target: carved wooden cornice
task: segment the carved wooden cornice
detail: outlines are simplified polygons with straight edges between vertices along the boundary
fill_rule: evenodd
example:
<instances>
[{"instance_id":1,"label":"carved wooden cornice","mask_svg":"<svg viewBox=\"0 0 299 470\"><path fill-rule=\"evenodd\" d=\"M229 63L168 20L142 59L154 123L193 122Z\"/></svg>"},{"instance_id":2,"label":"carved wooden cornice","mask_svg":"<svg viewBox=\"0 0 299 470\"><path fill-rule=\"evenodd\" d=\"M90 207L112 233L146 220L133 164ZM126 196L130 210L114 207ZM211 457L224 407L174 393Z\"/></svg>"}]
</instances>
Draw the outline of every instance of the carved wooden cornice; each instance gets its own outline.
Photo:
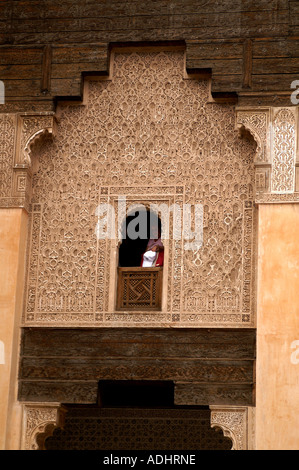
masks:
<instances>
[{"instance_id":1,"label":"carved wooden cornice","mask_svg":"<svg viewBox=\"0 0 299 470\"><path fill-rule=\"evenodd\" d=\"M12 115L10 114L0 116L0 119L4 129L2 137L3 138L2 151L6 156L6 166L5 170L7 175L3 174L3 180L10 181L5 192L0 190L0 207L23 207L28 211L31 194L31 179L32 175L31 166L31 150L36 141L43 136L47 134L53 135L55 128L55 120L54 113L50 112L39 112L37 113L25 113Z\"/></svg>"}]
</instances>

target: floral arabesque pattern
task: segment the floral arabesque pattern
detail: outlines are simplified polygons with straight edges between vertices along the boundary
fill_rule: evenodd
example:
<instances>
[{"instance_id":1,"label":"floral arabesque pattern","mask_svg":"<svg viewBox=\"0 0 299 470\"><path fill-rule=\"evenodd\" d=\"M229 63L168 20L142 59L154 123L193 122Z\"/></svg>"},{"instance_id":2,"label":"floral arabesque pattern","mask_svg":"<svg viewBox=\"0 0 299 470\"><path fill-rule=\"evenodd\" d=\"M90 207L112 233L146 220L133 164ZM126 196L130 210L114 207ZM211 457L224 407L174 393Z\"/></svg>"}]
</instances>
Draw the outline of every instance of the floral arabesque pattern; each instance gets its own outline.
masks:
<instances>
[{"instance_id":1,"label":"floral arabesque pattern","mask_svg":"<svg viewBox=\"0 0 299 470\"><path fill-rule=\"evenodd\" d=\"M138 52L115 54L112 80L89 81L87 105L60 105L57 115L58 120L55 141L47 141L35 151L37 161L34 165L30 245L25 322L32 324L70 324L120 322L145 324L174 321L183 324L251 324L253 320L254 290L254 239L255 217L253 205L254 191L254 146L251 142L239 139L234 127L235 115L233 106L208 103L208 82L184 79L184 53L180 51L162 52ZM97 240L95 234L95 210L100 201L108 202L112 188L117 185L119 195L130 196L131 202L142 203L144 199L156 202L169 184L176 197L180 204L202 204L204 211L203 247L195 251L185 251L181 242L172 243L169 253L168 295L173 301L167 301L166 311L148 315L138 312L120 316L107 311L106 299L109 295L111 246L109 240Z\"/></svg>"}]
</instances>

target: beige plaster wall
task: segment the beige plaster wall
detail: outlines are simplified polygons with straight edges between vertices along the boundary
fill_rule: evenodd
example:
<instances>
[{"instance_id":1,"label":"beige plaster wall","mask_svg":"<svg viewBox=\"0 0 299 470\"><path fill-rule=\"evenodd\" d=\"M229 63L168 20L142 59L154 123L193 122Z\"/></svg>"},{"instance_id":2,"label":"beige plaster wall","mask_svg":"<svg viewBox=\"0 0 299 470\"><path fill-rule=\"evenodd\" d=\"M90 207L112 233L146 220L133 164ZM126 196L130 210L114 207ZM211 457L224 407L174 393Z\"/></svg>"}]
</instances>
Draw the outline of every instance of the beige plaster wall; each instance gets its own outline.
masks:
<instances>
[{"instance_id":1,"label":"beige plaster wall","mask_svg":"<svg viewBox=\"0 0 299 470\"><path fill-rule=\"evenodd\" d=\"M258 285L257 340L256 446L257 449L299 449L299 294L299 204L266 204L259 206L259 240ZM0 331L0 338L5 348L5 363L0 365L0 449L9 449L18 448L21 428L21 407L16 403L17 382L16 384L19 340L19 322L21 310L24 273L25 249L27 229L27 213L21 209L0 209L0 310L1 314Z\"/></svg>"},{"instance_id":2,"label":"beige plaster wall","mask_svg":"<svg viewBox=\"0 0 299 470\"><path fill-rule=\"evenodd\" d=\"M24 279L25 249L27 230L27 213L22 209L0 209L0 287L0 339L2 347L4 347L4 354L1 354L0 363L0 449L18 448L20 435L21 421L21 411L20 406L16 403L17 383L16 384L19 346L19 322L21 311Z\"/></svg>"},{"instance_id":3,"label":"beige plaster wall","mask_svg":"<svg viewBox=\"0 0 299 470\"><path fill-rule=\"evenodd\" d=\"M267 204L259 206L259 247L258 270L258 301L257 324L256 412L256 449L278 450L299 449L299 204Z\"/></svg>"}]
</instances>

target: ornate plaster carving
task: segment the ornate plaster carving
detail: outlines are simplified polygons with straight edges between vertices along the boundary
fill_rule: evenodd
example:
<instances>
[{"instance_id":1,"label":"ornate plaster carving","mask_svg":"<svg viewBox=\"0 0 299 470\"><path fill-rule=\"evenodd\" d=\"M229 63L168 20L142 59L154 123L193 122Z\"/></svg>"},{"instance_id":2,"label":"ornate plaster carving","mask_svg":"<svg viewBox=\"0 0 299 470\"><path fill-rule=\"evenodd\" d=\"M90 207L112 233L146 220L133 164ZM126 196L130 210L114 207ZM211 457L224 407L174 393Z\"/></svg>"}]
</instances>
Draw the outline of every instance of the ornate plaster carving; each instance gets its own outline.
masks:
<instances>
[{"instance_id":1,"label":"ornate plaster carving","mask_svg":"<svg viewBox=\"0 0 299 470\"><path fill-rule=\"evenodd\" d=\"M43 446L46 438L52 435L53 432L56 427L63 427L66 409L57 403L47 404L36 403L36 404L31 403L23 404L23 421L22 450L44 450Z\"/></svg>"},{"instance_id":2,"label":"ornate plaster carving","mask_svg":"<svg viewBox=\"0 0 299 470\"><path fill-rule=\"evenodd\" d=\"M257 144L257 148L255 162L255 176L256 202L284 202L287 195L293 195L289 200L296 202L297 198L295 194L299 187L298 182L298 171L296 167L296 152L298 144L298 111L293 107L291 108L245 109L237 109L236 114L236 126L239 130L241 135L244 129L250 132Z\"/></svg>"},{"instance_id":3,"label":"ornate plaster carving","mask_svg":"<svg viewBox=\"0 0 299 470\"><path fill-rule=\"evenodd\" d=\"M210 406L211 412L211 428L219 429L223 431L224 436L229 437L232 441L232 450L248 450L248 411L247 407L226 407Z\"/></svg>"},{"instance_id":4,"label":"ornate plaster carving","mask_svg":"<svg viewBox=\"0 0 299 470\"><path fill-rule=\"evenodd\" d=\"M18 116L18 145L16 149L15 166L31 167L31 149L35 142L44 134L49 134L54 135L55 123L54 113L26 114Z\"/></svg>"},{"instance_id":5,"label":"ornate plaster carving","mask_svg":"<svg viewBox=\"0 0 299 470\"><path fill-rule=\"evenodd\" d=\"M28 211L31 197L31 151L32 147L39 138L46 134L53 134L55 121L53 113L37 113L35 114L0 114L0 141L1 145L0 160L0 207L25 207Z\"/></svg>"},{"instance_id":6,"label":"ornate plaster carving","mask_svg":"<svg viewBox=\"0 0 299 470\"><path fill-rule=\"evenodd\" d=\"M265 163L270 161L269 148L267 144L269 136L269 109L261 110L258 109L252 110L245 109L247 110L237 110L236 115L236 126L241 135L244 129L250 132L254 139L257 145L255 159L255 163Z\"/></svg>"},{"instance_id":7,"label":"ornate plaster carving","mask_svg":"<svg viewBox=\"0 0 299 470\"><path fill-rule=\"evenodd\" d=\"M32 171L31 152L33 147L44 137L49 135L54 136L55 120L53 113L38 114L28 115L18 115L18 133L16 147L15 160L13 178L12 195L15 197L19 197L23 198L23 206L27 209L29 206L32 194L31 195L32 183Z\"/></svg>"},{"instance_id":8,"label":"ornate plaster carving","mask_svg":"<svg viewBox=\"0 0 299 470\"><path fill-rule=\"evenodd\" d=\"M295 110L292 108L282 108L280 109L275 109L273 117L273 127L272 150L273 155L272 160L272 168L271 189L272 193L286 194L287 193L293 193L295 189L295 173L296 151L296 125Z\"/></svg>"},{"instance_id":9,"label":"ornate plaster carving","mask_svg":"<svg viewBox=\"0 0 299 470\"><path fill-rule=\"evenodd\" d=\"M34 157L39 163L31 178L33 187L27 293L24 320L27 325L54 324L90 325L135 324L147 326L174 322L178 325L252 325L254 321L254 284L255 228L253 143L239 139L235 131L235 107L208 103L209 89L207 81L187 80L183 77L184 51L136 52L115 54L112 80L88 81L88 99L84 106L65 105L60 107L56 138L51 142L47 139ZM162 313L122 312L121 316L115 313L112 299L115 286L117 247L109 240L97 240L95 236L96 208L102 202L114 203L118 196L125 196L131 204L157 203L202 204L204 209L204 240L202 249L185 251L181 240L175 240L171 226L165 277ZM26 135L33 136L39 129L28 125L31 130Z\"/></svg>"},{"instance_id":10,"label":"ornate plaster carving","mask_svg":"<svg viewBox=\"0 0 299 470\"><path fill-rule=\"evenodd\" d=\"M0 205L1 207L5 206L6 200L9 206L10 204L12 182L13 164L15 147L16 135L16 116L8 114L0 114Z\"/></svg>"}]
</instances>

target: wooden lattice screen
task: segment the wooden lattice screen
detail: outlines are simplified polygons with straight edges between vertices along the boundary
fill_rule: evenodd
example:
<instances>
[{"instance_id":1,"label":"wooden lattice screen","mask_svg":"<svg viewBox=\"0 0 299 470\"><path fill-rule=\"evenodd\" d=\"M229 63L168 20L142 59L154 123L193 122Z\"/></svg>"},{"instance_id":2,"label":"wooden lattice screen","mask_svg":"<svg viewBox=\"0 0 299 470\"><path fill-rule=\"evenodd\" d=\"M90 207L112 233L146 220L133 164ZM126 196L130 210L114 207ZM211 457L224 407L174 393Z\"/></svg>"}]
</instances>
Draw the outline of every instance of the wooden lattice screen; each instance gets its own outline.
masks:
<instances>
[{"instance_id":1,"label":"wooden lattice screen","mask_svg":"<svg viewBox=\"0 0 299 470\"><path fill-rule=\"evenodd\" d=\"M118 286L117 309L120 310L134 309L143 310L161 310L162 272L163 268L148 268L136 267L134 268L118 268Z\"/></svg>"}]
</instances>

